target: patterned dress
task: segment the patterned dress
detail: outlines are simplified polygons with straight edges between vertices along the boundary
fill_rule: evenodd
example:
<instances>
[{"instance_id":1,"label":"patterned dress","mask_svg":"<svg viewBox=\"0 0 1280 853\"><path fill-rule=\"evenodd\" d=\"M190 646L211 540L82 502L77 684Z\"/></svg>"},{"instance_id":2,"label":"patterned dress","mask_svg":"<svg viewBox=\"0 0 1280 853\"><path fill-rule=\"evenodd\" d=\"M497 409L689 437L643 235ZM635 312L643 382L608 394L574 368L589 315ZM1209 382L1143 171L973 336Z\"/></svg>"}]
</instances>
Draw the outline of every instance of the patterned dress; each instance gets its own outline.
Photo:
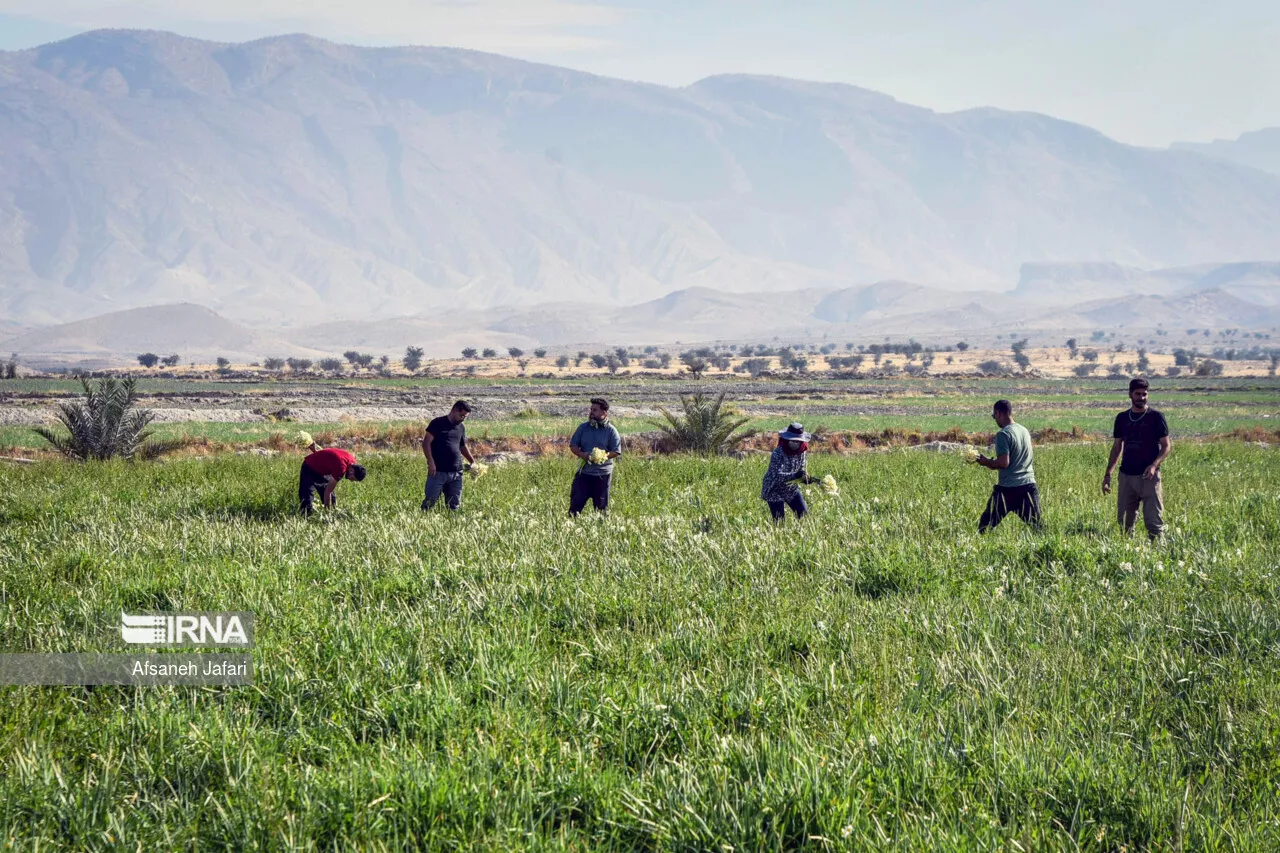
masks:
<instances>
[{"instance_id":1,"label":"patterned dress","mask_svg":"<svg viewBox=\"0 0 1280 853\"><path fill-rule=\"evenodd\" d=\"M761 498L768 502L786 502L799 493L799 488L793 480L798 476L806 473L806 452L800 452L794 455L787 455L783 447L776 447L772 452L769 465L763 480Z\"/></svg>"}]
</instances>

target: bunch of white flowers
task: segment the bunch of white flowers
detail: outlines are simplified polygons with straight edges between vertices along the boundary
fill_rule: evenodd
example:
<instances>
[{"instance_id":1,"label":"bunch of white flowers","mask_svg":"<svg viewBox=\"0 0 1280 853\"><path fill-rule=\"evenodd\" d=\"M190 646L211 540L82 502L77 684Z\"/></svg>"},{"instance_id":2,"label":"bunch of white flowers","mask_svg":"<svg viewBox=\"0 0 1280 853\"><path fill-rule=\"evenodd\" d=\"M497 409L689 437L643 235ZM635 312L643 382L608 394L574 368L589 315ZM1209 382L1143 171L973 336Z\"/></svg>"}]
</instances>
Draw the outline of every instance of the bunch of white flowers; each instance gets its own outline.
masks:
<instances>
[{"instance_id":1,"label":"bunch of white flowers","mask_svg":"<svg viewBox=\"0 0 1280 853\"><path fill-rule=\"evenodd\" d=\"M966 445L961 451L964 461L968 463L975 463L978 461L980 454L976 448L970 445Z\"/></svg>"},{"instance_id":2,"label":"bunch of white flowers","mask_svg":"<svg viewBox=\"0 0 1280 853\"><path fill-rule=\"evenodd\" d=\"M601 465L608 461L608 453L602 448L597 447L593 449L589 455L588 460L592 465Z\"/></svg>"},{"instance_id":3,"label":"bunch of white flowers","mask_svg":"<svg viewBox=\"0 0 1280 853\"><path fill-rule=\"evenodd\" d=\"M490 467L485 463L481 462L475 462L470 464L467 470L474 480L484 476Z\"/></svg>"},{"instance_id":4,"label":"bunch of white flowers","mask_svg":"<svg viewBox=\"0 0 1280 853\"><path fill-rule=\"evenodd\" d=\"M297 442L304 448L310 447L314 442L314 440L310 433L303 431L299 431L296 437Z\"/></svg>"},{"instance_id":5,"label":"bunch of white flowers","mask_svg":"<svg viewBox=\"0 0 1280 853\"><path fill-rule=\"evenodd\" d=\"M832 475L828 474L821 479L821 486L828 495L834 496L839 494L839 488L835 479Z\"/></svg>"}]
</instances>

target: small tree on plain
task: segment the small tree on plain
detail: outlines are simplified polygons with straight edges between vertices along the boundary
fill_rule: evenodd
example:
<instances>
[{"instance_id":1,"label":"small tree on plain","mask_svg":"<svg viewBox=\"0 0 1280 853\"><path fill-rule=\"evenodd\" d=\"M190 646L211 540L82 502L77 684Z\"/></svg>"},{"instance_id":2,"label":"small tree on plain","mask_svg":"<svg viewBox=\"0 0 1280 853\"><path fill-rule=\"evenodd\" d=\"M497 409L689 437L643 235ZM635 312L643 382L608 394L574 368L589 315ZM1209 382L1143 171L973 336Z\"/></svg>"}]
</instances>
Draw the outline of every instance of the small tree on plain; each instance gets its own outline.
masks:
<instances>
[{"instance_id":1,"label":"small tree on plain","mask_svg":"<svg viewBox=\"0 0 1280 853\"><path fill-rule=\"evenodd\" d=\"M1211 359L1205 359L1195 366L1195 375L1202 377L1211 377L1222 376L1225 367L1218 361Z\"/></svg>"},{"instance_id":2,"label":"small tree on plain","mask_svg":"<svg viewBox=\"0 0 1280 853\"><path fill-rule=\"evenodd\" d=\"M514 359L519 359L524 355L524 351L518 347L509 347L507 351L509 356Z\"/></svg>"},{"instance_id":3,"label":"small tree on plain","mask_svg":"<svg viewBox=\"0 0 1280 853\"><path fill-rule=\"evenodd\" d=\"M534 350L534 356L540 359L546 357L547 353L547 349L540 347Z\"/></svg>"},{"instance_id":4,"label":"small tree on plain","mask_svg":"<svg viewBox=\"0 0 1280 853\"><path fill-rule=\"evenodd\" d=\"M421 366L424 353L424 349L420 347L408 346L405 353L402 363L406 370L413 372L418 371Z\"/></svg>"},{"instance_id":5,"label":"small tree on plain","mask_svg":"<svg viewBox=\"0 0 1280 853\"><path fill-rule=\"evenodd\" d=\"M681 358L681 362L684 364L685 368L695 379L700 377L702 373L707 370L710 364L705 358L689 353L685 353Z\"/></svg>"},{"instance_id":6,"label":"small tree on plain","mask_svg":"<svg viewBox=\"0 0 1280 853\"><path fill-rule=\"evenodd\" d=\"M1066 344L1069 350L1069 358L1073 360L1077 357L1078 349L1077 339L1075 337L1067 339Z\"/></svg>"},{"instance_id":7,"label":"small tree on plain","mask_svg":"<svg viewBox=\"0 0 1280 853\"><path fill-rule=\"evenodd\" d=\"M493 348L485 348L482 352L482 356L487 359L489 359L497 357L497 350Z\"/></svg>"},{"instance_id":8,"label":"small tree on plain","mask_svg":"<svg viewBox=\"0 0 1280 853\"><path fill-rule=\"evenodd\" d=\"M180 354L171 354L160 359L162 364L167 367L173 367L178 365L181 360Z\"/></svg>"},{"instance_id":9,"label":"small tree on plain","mask_svg":"<svg viewBox=\"0 0 1280 853\"><path fill-rule=\"evenodd\" d=\"M266 370L276 372L281 371L284 367L286 363L284 359L276 357L264 359L263 366Z\"/></svg>"},{"instance_id":10,"label":"small tree on plain","mask_svg":"<svg viewBox=\"0 0 1280 853\"><path fill-rule=\"evenodd\" d=\"M964 352L969 349L969 343L962 341L955 343L955 348L957 351Z\"/></svg>"},{"instance_id":11,"label":"small tree on plain","mask_svg":"<svg viewBox=\"0 0 1280 853\"><path fill-rule=\"evenodd\" d=\"M343 366L343 361L333 357L322 359L319 364L320 369L331 373L336 373L341 371Z\"/></svg>"},{"instance_id":12,"label":"small tree on plain","mask_svg":"<svg viewBox=\"0 0 1280 853\"><path fill-rule=\"evenodd\" d=\"M355 350L349 350L344 352L343 356L351 366L356 367L360 358L360 353Z\"/></svg>"},{"instance_id":13,"label":"small tree on plain","mask_svg":"<svg viewBox=\"0 0 1280 853\"><path fill-rule=\"evenodd\" d=\"M461 354L464 359L473 359L477 357L477 349L473 347L467 347L462 350Z\"/></svg>"},{"instance_id":14,"label":"small tree on plain","mask_svg":"<svg viewBox=\"0 0 1280 853\"><path fill-rule=\"evenodd\" d=\"M1030 368L1031 362L1025 351L1028 344L1028 339L1024 338L1019 340L1015 340L1011 345L1011 349L1014 361L1018 365L1019 369L1024 371Z\"/></svg>"},{"instance_id":15,"label":"small tree on plain","mask_svg":"<svg viewBox=\"0 0 1280 853\"><path fill-rule=\"evenodd\" d=\"M556 367L563 370L563 369L567 368L570 363L570 358L566 355L562 355L557 358L555 363Z\"/></svg>"},{"instance_id":16,"label":"small tree on plain","mask_svg":"<svg viewBox=\"0 0 1280 853\"><path fill-rule=\"evenodd\" d=\"M220 369L226 369L230 367L231 362L225 357L219 356L216 360L216 366Z\"/></svg>"},{"instance_id":17,"label":"small tree on plain","mask_svg":"<svg viewBox=\"0 0 1280 853\"><path fill-rule=\"evenodd\" d=\"M138 363L145 368L152 368L160 361L160 357L154 353L149 352L137 356Z\"/></svg>"}]
</instances>

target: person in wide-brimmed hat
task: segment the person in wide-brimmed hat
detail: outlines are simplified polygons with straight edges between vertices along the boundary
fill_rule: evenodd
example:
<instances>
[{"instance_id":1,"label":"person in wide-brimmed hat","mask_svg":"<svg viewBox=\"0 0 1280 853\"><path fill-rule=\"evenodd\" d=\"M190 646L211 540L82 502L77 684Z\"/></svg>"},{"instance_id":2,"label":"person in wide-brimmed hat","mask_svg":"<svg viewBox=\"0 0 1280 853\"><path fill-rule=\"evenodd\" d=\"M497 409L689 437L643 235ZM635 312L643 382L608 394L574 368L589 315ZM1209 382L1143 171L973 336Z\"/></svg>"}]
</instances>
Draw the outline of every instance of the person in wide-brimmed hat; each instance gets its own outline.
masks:
<instances>
[{"instance_id":1,"label":"person in wide-brimmed hat","mask_svg":"<svg viewBox=\"0 0 1280 853\"><path fill-rule=\"evenodd\" d=\"M795 482L811 483L815 481L806 471L806 456L811 435L804 430L802 424L793 421L786 429L779 432L778 446L773 450L768 468L764 476L761 498L766 501L775 522L783 521L786 506L790 506L797 518L803 517L808 511L803 495Z\"/></svg>"}]
</instances>

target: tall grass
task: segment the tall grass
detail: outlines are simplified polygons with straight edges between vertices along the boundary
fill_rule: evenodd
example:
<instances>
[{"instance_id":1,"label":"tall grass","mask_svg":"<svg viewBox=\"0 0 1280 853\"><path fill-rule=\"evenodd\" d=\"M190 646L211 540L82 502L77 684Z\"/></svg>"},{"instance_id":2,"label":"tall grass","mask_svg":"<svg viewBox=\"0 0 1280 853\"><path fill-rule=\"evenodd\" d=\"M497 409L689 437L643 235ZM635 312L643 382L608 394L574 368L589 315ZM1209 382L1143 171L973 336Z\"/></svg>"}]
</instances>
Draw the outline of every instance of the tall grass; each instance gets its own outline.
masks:
<instances>
[{"instance_id":1,"label":"tall grass","mask_svg":"<svg viewBox=\"0 0 1280 853\"><path fill-rule=\"evenodd\" d=\"M1271 451L1229 443L1178 447L1165 469L1170 534L1158 549L1117 533L1112 502L1097 495L1105 447L1048 447L1036 453L1047 531L1037 536L1012 519L984 538L974 531L992 478L950 456L904 451L811 459L811 474L834 473L842 495L812 494L810 517L775 530L758 495L762 460L622 459L609 518L566 519L572 459L503 467L468 486L459 516L419 513L423 462L406 454L365 455L369 479L340 486L340 511L308 520L293 515L297 458L233 457L152 465L44 463L8 471L0 500L0 648L6 651L108 650L120 609L249 609L257 612L256 685L246 688L0 688L0 837L18 848L557 849L1277 849L1280 751L1276 570L1280 563L1280 459Z\"/></svg>"}]
</instances>

